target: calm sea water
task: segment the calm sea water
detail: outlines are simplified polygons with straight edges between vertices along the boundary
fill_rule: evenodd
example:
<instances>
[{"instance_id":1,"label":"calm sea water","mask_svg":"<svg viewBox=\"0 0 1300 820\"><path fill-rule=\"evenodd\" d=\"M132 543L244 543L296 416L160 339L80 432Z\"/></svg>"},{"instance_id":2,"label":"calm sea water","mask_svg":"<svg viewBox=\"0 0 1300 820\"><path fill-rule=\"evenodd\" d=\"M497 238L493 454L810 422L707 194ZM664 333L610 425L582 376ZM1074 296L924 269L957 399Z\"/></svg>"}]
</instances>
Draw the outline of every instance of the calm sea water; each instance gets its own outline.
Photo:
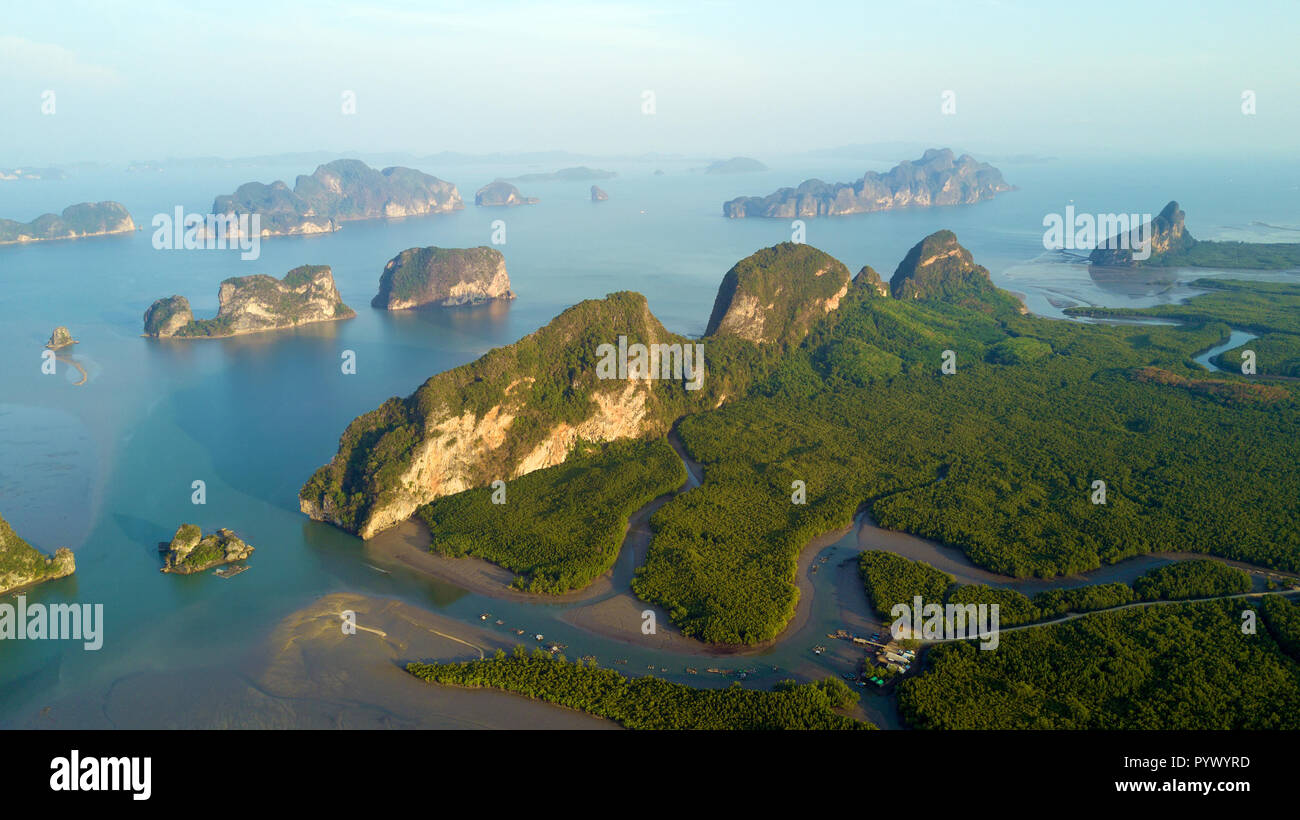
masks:
<instances>
[{"instance_id":1,"label":"calm sea water","mask_svg":"<svg viewBox=\"0 0 1300 820\"><path fill-rule=\"evenodd\" d=\"M106 623L104 649L89 653L73 642L0 642L0 724L138 672L196 668L234 658L289 613L325 593L344 590L397 597L473 622L483 610L538 624L580 653L648 660L602 639L577 636L553 620L563 606L500 603L396 569L386 576L364 565L359 540L300 515L295 494L309 475L332 456L345 424L390 396L408 394L429 376L524 336L573 303L621 289L644 292L657 316L673 331L702 334L720 278L734 262L759 248L791 238L788 221L724 219L720 204L733 196L765 193L811 176L841 182L889 164L788 161L756 175L707 176L678 165L609 165L621 176L597 183L611 195L607 203L588 202L588 183L536 183L520 187L542 203L515 209L478 209L425 218L351 223L333 236L266 239L256 261L240 261L237 252L153 250L148 221L178 205L199 212L249 178L291 180L311 167L79 174L63 182L0 182L0 216L25 220L79 201L119 199L146 229L129 236L0 248L0 511L26 539L47 552L64 545L77 551L77 575L27 591L28 601L103 603ZM1193 294L1183 283L1207 272L1160 272L1151 277L1096 281L1082 265L1063 264L1042 250L1043 215L1073 204L1078 212L1155 212L1177 197L1196 237L1300 241L1300 171L1202 162L1099 166L1050 161L999 165L1018 191L972 206L809 220L806 240L857 269L870 263L887 278L911 245L935 229L951 228L1000 285L1023 294L1032 311L1054 316L1067 304L1148 305ZM215 314L220 279L259 272L276 276L308 263L331 265L342 296L360 315L351 321L228 340L165 342L140 337L142 313L156 297L183 293L200 317ZM506 220L505 255L517 301L511 304L391 314L369 308L384 262L407 247L488 245L494 219ZM252 571L231 580L160 575L157 549L182 522L235 529L257 548ZM55 377L40 374L42 345L56 325L67 325L80 343L70 352L89 372L85 386L63 364ZM552 169L456 166L424 169L458 184L464 198L496 176ZM357 352L357 375L343 376L339 364L344 349ZM195 480L206 482L207 505L190 503ZM1297 279L1295 272L1264 276Z\"/></svg>"}]
</instances>

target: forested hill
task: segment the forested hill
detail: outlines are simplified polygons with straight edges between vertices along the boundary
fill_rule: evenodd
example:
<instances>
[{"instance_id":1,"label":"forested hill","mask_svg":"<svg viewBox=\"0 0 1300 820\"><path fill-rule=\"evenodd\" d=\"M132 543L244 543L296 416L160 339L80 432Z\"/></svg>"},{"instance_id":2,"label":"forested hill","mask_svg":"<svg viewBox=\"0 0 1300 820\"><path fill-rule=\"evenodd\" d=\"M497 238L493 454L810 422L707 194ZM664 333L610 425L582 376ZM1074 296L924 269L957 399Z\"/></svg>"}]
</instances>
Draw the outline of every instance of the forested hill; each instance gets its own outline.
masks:
<instances>
[{"instance_id":1,"label":"forested hill","mask_svg":"<svg viewBox=\"0 0 1300 820\"><path fill-rule=\"evenodd\" d=\"M1199 551L1284 569L1300 570L1300 472L1300 416L1292 387L1208 372L1192 361L1195 354L1227 339L1228 325L1214 319L1231 305L1235 321L1276 324L1278 299L1300 299L1300 286L1238 284L1168 310L1199 314L1200 321L1180 326L1107 326L1046 319L1007 309L999 291L987 302L943 280L910 299L881 298L870 275L744 398L684 420L678 430L688 449L704 466L705 484L663 506L651 521L656 535L633 587L644 599L663 605L685 632L711 642L757 643L779 635L797 607L797 555L813 537L848 523L864 503L879 525L936 539L964 551L975 563L1007 575L1048 577L1088 570L1138 554L1169 550ZM806 504L791 503L795 480L807 486ZM1097 481L1104 482L1105 503L1094 503ZM1218 309L1202 314L1201 300L1215 299Z\"/></svg>"},{"instance_id":2,"label":"forested hill","mask_svg":"<svg viewBox=\"0 0 1300 820\"><path fill-rule=\"evenodd\" d=\"M1006 575L1047 577L1089 570L1133 555L1168 550L1203 552L1283 569L1300 570L1300 471L1300 417L1292 386L1204 371L1192 357L1228 337L1218 315L1274 327L1279 300L1300 299L1300 287L1239 283L1179 307L1192 317L1205 299L1221 306L1179 326L1093 325L1026 315L948 231L918 242L891 278L890 295L868 266L845 288L846 267L815 249L787 243L740 262L714 313L750 322L721 320L705 340L707 378L701 391L685 390L681 382L600 382L591 377L597 343L620 333L647 341L688 342L663 330L638 294L619 294L577 306L528 338L433 379L407 400L395 399L349 426L338 456L303 488L303 510L368 534L403 519L431 499L564 462L577 438L661 437L676 418L685 447L705 466L705 483L665 503L650 520L655 535L632 587L641 598L663 606L683 632L710 642L757 643L779 635L797 607L796 562L801 549L815 536L847 524L864 504L880 525L944 541L983 566ZM508 538L458 547L516 568L571 564L563 555L514 554ZM602 501L616 527L628 502L614 488ZM484 457L468 472L448 472L463 467L465 447ZM804 504L793 501L795 481L807 489Z\"/></svg>"}]
</instances>

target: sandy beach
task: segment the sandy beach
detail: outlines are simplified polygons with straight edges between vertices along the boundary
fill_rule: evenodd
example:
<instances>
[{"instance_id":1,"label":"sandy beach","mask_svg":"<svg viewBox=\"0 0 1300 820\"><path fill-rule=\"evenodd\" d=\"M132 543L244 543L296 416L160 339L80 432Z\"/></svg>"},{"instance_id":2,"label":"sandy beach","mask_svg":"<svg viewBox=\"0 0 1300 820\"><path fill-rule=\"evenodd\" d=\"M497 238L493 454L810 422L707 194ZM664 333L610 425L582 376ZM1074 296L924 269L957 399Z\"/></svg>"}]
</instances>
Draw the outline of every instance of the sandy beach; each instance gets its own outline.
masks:
<instances>
[{"instance_id":1,"label":"sandy beach","mask_svg":"<svg viewBox=\"0 0 1300 820\"><path fill-rule=\"evenodd\" d=\"M197 729L260 728L301 729L332 728L514 729L619 729L610 721L507 693L430 685L406 673L404 664L417 660L469 660L508 646L494 634L398 601L347 593L328 595L281 620L268 639L234 664L179 670L133 672L96 692L84 693L48 705L14 724L15 728L65 728L69 726ZM340 612L354 611L357 627L353 635L343 632Z\"/></svg>"}]
</instances>

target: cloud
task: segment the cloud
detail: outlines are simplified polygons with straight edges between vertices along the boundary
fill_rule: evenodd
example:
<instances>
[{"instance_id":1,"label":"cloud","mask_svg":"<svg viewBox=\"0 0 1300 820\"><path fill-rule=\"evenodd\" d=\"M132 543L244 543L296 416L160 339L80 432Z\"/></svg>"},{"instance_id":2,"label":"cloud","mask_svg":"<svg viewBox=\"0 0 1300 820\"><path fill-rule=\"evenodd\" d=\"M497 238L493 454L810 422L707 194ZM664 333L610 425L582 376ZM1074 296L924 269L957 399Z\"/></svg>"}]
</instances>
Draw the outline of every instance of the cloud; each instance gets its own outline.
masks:
<instances>
[{"instance_id":1,"label":"cloud","mask_svg":"<svg viewBox=\"0 0 1300 820\"><path fill-rule=\"evenodd\" d=\"M0 73L8 77L36 81L45 86L62 85L83 85L98 88L124 85L124 77L113 67L84 62L72 51L59 45L37 42L10 35L0 35Z\"/></svg>"}]
</instances>

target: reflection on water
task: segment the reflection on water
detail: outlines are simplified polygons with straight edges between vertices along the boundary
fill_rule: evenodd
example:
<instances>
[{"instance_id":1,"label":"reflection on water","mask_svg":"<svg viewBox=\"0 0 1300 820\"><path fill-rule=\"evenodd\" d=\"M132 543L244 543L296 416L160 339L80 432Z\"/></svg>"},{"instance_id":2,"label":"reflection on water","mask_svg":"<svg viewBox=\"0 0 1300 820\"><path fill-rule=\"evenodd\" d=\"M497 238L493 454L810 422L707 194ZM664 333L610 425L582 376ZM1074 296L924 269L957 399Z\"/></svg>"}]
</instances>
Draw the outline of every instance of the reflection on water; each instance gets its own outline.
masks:
<instances>
[{"instance_id":1,"label":"reflection on water","mask_svg":"<svg viewBox=\"0 0 1300 820\"><path fill-rule=\"evenodd\" d=\"M1130 299L1159 296L1170 293L1178 286L1179 280L1176 269L1166 268L1131 267L1109 267L1088 264L1088 274L1092 281L1103 291Z\"/></svg>"}]
</instances>

